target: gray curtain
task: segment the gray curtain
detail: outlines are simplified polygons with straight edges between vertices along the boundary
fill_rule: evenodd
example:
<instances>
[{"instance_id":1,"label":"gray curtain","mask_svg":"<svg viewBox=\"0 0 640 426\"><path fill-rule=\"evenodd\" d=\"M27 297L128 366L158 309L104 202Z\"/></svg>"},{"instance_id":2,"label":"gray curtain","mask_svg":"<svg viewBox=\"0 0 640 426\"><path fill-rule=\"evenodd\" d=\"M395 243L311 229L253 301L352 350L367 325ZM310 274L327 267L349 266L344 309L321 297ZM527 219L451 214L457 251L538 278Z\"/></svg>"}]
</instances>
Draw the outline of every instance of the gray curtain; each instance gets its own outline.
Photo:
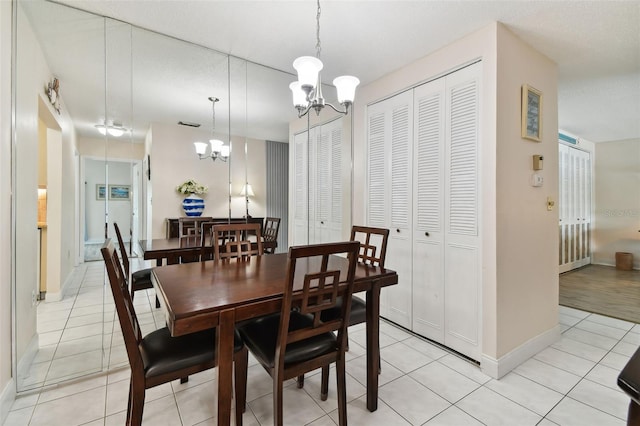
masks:
<instances>
[{"instance_id":1,"label":"gray curtain","mask_svg":"<svg viewBox=\"0 0 640 426\"><path fill-rule=\"evenodd\" d=\"M266 185L267 189L266 206L266 213L268 217L276 217L281 218L277 242L278 246L276 252L288 252L288 193L289 179L288 175L289 165L289 145L285 143L270 141L266 141Z\"/></svg>"}]
</instances>

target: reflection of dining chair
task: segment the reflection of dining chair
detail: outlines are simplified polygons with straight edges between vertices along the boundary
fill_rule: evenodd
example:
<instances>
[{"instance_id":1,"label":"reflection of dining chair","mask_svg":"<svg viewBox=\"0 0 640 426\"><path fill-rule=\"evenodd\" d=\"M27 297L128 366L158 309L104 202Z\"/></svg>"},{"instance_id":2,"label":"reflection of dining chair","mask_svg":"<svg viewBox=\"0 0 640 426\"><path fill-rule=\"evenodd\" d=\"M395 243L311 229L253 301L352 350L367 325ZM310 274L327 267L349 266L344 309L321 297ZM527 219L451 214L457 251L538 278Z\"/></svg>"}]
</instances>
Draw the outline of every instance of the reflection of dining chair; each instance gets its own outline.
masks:
<instances>
[{"instance_id":1,"label":"reflection of dining chair","mask_svg":"<svg viewBox=\"0 0 640 426\"><path fill-rule=\"evenodd\" d=\"M105 262L115 305L124 340L131 371L126 425L141 426L146 389L176 380L215 367L217 363L215 348L216 330L210 329L173 338L165 326L142 337L140 327L118 258L112 242L109 238L100 249ZM248 351L237 334L234 346L236 414L236 424L242 424L242 412L245 404Z\"/></svg>"},{"instance_id":2,"label":"reflection of dining chair","mask_svg":"<svg viewBox=\"0 0 640 426\"><path fill-rule=\"evenodd\" d=\"M356 242L333 243L289 248L287 279L280 313L261 317L238 326L239 331L249 349L273 379L274 425L283 425L283 382L317 368L328 368L331 363L336 363L339 424L347 425L345 359L347 319L349 315L358 246ZM333 320L326 322L320 320L323 310L334 307L338 297L342 297L341 314ZM331 255L345 255L348 260L348 268L333 268L330 259ZM322 377L321 398L326 401L328 389L328 378ZM332 332L337 331L337 336Z\"/></svg>"},{"instance_id":3,"label":"reflection of dining chair","mask_svg":"<svg viewBox=\"0 0 640 426\"><path fill-rule=\"evenodd\" d=\"M130 283L131 299L133 300L136 291L154 288L151 281L151 268L143 269L130 273L130 262L122 236L118 225L114 221L114 226L121 254L125 275L125 279ZM156 308L159 308L160 306L157 296L156 297Z\"/></svg>"},{"instance_id":4,"label":"reflection of dining chair","mask_svg":"<svg viewBox=\"0 0 640 426\"><path fill-rule=\"evenodd\" d=\"M213 230L213 238L212 242L214 250L214 258L218 260L220 259L239 258L248 258L249 256L260 255L264 253L260 228L261 228L261 223L239 223L233 224L214 225ZM255 235L256 242L250 240L251 235Z\"/></svg>"},{"instance_id":5,"label":"reflection of dining chair","mask_svg":"<svg viewBox=\"0 0 640 426\"><path fill-rule=\"evenodd\" d=\"M267 217L263 228L263 241L271 243L277 241L278 234L281 218ZM276 248L272 245L269 245L269 247L265 247L264 252L267 253L274 253Z\"/></svg>"},{"instance_id":6,"label":"reflection of dining chair","mask_svg":"<svg viewBox=\"0 0 640 426\"><path fill-rule=\"evenodd\" d=\"M384 267L386 255L386 250L389 233L388 229L359 226L353 225L351 231L350 241L360 241L360 247L358 253L358 262L368 265ZM348 324L350 326L366 322L366 301L354 295L351 302L351 309ZM321 317L322 321L330 321L341 314L341 310L342 300L339 299L335 307L324 311ZM298 376L298 387L303 387L304 381L304 375ZM322 371L323 376L328 376L329 371L328 368ZM380 371L380 362L378 368Z\"/></svg>"},{"instance_id":7,"label":"reflection of dining chair","mask_svg":"<svg viewBox=\"0 0 640 426\"><path fill-rule=\"evenodd\" d=\"M202 229L201 224L213 220L209 217L182 217L178 219L178 231L179 245L181 248L194 247L201 247L201 231ZM192 262L201 260L199 255L191 255L189 256L180 256L180 262L183 263Z\"/></svg>"}]
</instances>

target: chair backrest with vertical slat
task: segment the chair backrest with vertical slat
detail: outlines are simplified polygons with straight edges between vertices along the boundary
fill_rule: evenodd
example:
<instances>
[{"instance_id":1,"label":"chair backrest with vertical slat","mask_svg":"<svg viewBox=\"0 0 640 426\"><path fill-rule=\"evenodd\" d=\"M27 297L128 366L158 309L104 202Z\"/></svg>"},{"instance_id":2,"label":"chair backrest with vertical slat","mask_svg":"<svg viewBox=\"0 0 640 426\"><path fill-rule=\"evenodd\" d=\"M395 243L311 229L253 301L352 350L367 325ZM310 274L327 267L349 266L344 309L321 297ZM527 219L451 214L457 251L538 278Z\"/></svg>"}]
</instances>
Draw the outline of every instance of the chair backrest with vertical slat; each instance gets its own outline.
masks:
<instances>
[{"instance_id":1,"label":"chair backrest with vertical slat","mask_svg":"<svg viewBox=\"0 0 640 426\"><path fill-rule=\"evenodd\" d=\"M215 259L244 258L251 256L260 255L264 255L261 232L261 223L240 223L236 224L215 225L213 228L213 237L214 255ZM255 235L256 241L250 241L250 235Z\"/></svg>"},{"instance_id":2,"label":"chair backrest with vertical slat","mask_svg":"<svg viewBox=\"0 0 640 426\"><path fill-rule=\"evenodd\" d=\"M265 217L265 223L263 229L263 240L266 242L273 242L277 241L280 223L281 219L273 217ZM268 248L270 249L265 249L265 253L272 253L276 250L273 248Z\"/></svg>"},{"instance_id":3,"label":"chair backrest with vertical slat","mask_svg":"<svg viewBox=\"0 0 640 426\"><path fill-rule=\"evenodd\" d=\"M117 253L111 240L107 239L103 245L101 251L106 267L112 293L128 356L130 364L132 370L139 367L142 368L143 363L138 346L142 338L141 330L124 276Z\"/></svg>"},{"instance_id":4,"label":"chair backrest with vertical slat","mask_svg":"<svg viewBox=\"0 0 640 426\"><path fill-rule=\"evenodd\" d=\"M122 238L120 230L118 225L114 221L114 227L116 234L120 251L121 253L121 258L124 269L125 276L128 283L130 275L130 265L128 256L126 251L126 247Z\"/></svg>"},{"instance_id":5,"label":"chair backrest with vertical slat","mask_svg":"<svg viewBox=\"0 0 640 426\"><path fill-rule=\"evenodd\" d=\"M377 266L384 267L386 255L386 250L389 233L389 229L360 226L352 226L350 241L360 241L360 248L358 256L358 261L362 263Z\"/></svg>"},{"instance_id":6,"label":"chair backrest with vertical slat","mask_svg":"<svg viewBox=\"0 0 640 426\"><path fill-rule=\"evenodd\" d=\"M331 331L338 331L338 350L346 349L346 330L348 323L359 244L354 241L293 247L289 248L289 255L286 285L283 298L276 354L280 353L280 359L275 362L283 366L285 349L288 344ZM313 326L289 331L289 316L294 300L295 291L295 306L301 314L313 316ZM341 317L325 322L320 321L322 311L336 306L337 297L343 297ZM348 261L344 263L344 254ZM300 290L301 294L296 293Z\"/></svg>"}]
</instances>

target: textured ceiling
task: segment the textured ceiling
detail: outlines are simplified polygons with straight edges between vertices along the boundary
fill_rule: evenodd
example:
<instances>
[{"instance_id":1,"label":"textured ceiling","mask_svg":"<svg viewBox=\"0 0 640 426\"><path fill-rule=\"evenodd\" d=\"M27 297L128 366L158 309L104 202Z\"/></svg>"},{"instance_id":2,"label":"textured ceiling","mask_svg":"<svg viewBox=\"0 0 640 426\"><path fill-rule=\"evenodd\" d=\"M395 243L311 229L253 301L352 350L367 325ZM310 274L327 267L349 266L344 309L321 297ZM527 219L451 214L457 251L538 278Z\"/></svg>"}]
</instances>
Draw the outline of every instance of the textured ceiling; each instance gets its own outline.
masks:
<instances>
[{"instance_id":1,"label":"textured ceiling","mask_svg":"<svg viewBox=\"0 0 640 426\"><path fill-rule=\"evenodd\" d=\"M640 1L358 1L335 0L322 2L321 27L323 79L329 81L339 74L355 74L365 84L430 53L465 35L494 21L505 23L519 37L556 62L559 69L559 124L562 129L594 142L640 138ZM127 22L287 72L292 72L291 61L298 56L314 53L316 4L312 1L189 1L100 1L66 1L62 3Z\"/></svg>"}]
</instances>

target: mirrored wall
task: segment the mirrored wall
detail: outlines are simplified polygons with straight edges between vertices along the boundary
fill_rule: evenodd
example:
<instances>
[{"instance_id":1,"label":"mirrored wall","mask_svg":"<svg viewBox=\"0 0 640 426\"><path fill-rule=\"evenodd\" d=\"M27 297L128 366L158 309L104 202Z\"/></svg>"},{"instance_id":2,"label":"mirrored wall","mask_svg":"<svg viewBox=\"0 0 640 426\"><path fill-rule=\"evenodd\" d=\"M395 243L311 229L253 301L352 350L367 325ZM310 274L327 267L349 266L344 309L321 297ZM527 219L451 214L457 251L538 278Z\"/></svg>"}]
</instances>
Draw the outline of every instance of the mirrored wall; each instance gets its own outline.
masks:
<instances>
[{"instance_id":1,"label":"mirrored wall","mask_svg":"<svg viewBox=\"0 0 640 426\"><path fill-rule=\"evenodd\" d=\"M99 249L106 238L115 239L114 223L118 223L134 267L145 264L138 241L168 238L170 220L183 216L182 196L175 188L190 178L208 187L203 215L218 218L262 218L276 214L282 218L278 252L287 251L288 212L291 208L288 157L272 156L273 143L287 144L296 126L301 126L290 100L289 84L296 76L127 24L47 1L18 1L15 30L17 39L14 160L15 202L15 316L14 341L18 392L128 365ZM197 158L193 141L221 140L231 150L227 161ZM164 320L160 311L136 296L136 308L145 333ZM350 146L350 123L344 139ZM220 99L213 108L211 97ZM289 145L279 150L288 155ZM242 192L248 183L253 190Z\"/></svg>"}]
</instances>

